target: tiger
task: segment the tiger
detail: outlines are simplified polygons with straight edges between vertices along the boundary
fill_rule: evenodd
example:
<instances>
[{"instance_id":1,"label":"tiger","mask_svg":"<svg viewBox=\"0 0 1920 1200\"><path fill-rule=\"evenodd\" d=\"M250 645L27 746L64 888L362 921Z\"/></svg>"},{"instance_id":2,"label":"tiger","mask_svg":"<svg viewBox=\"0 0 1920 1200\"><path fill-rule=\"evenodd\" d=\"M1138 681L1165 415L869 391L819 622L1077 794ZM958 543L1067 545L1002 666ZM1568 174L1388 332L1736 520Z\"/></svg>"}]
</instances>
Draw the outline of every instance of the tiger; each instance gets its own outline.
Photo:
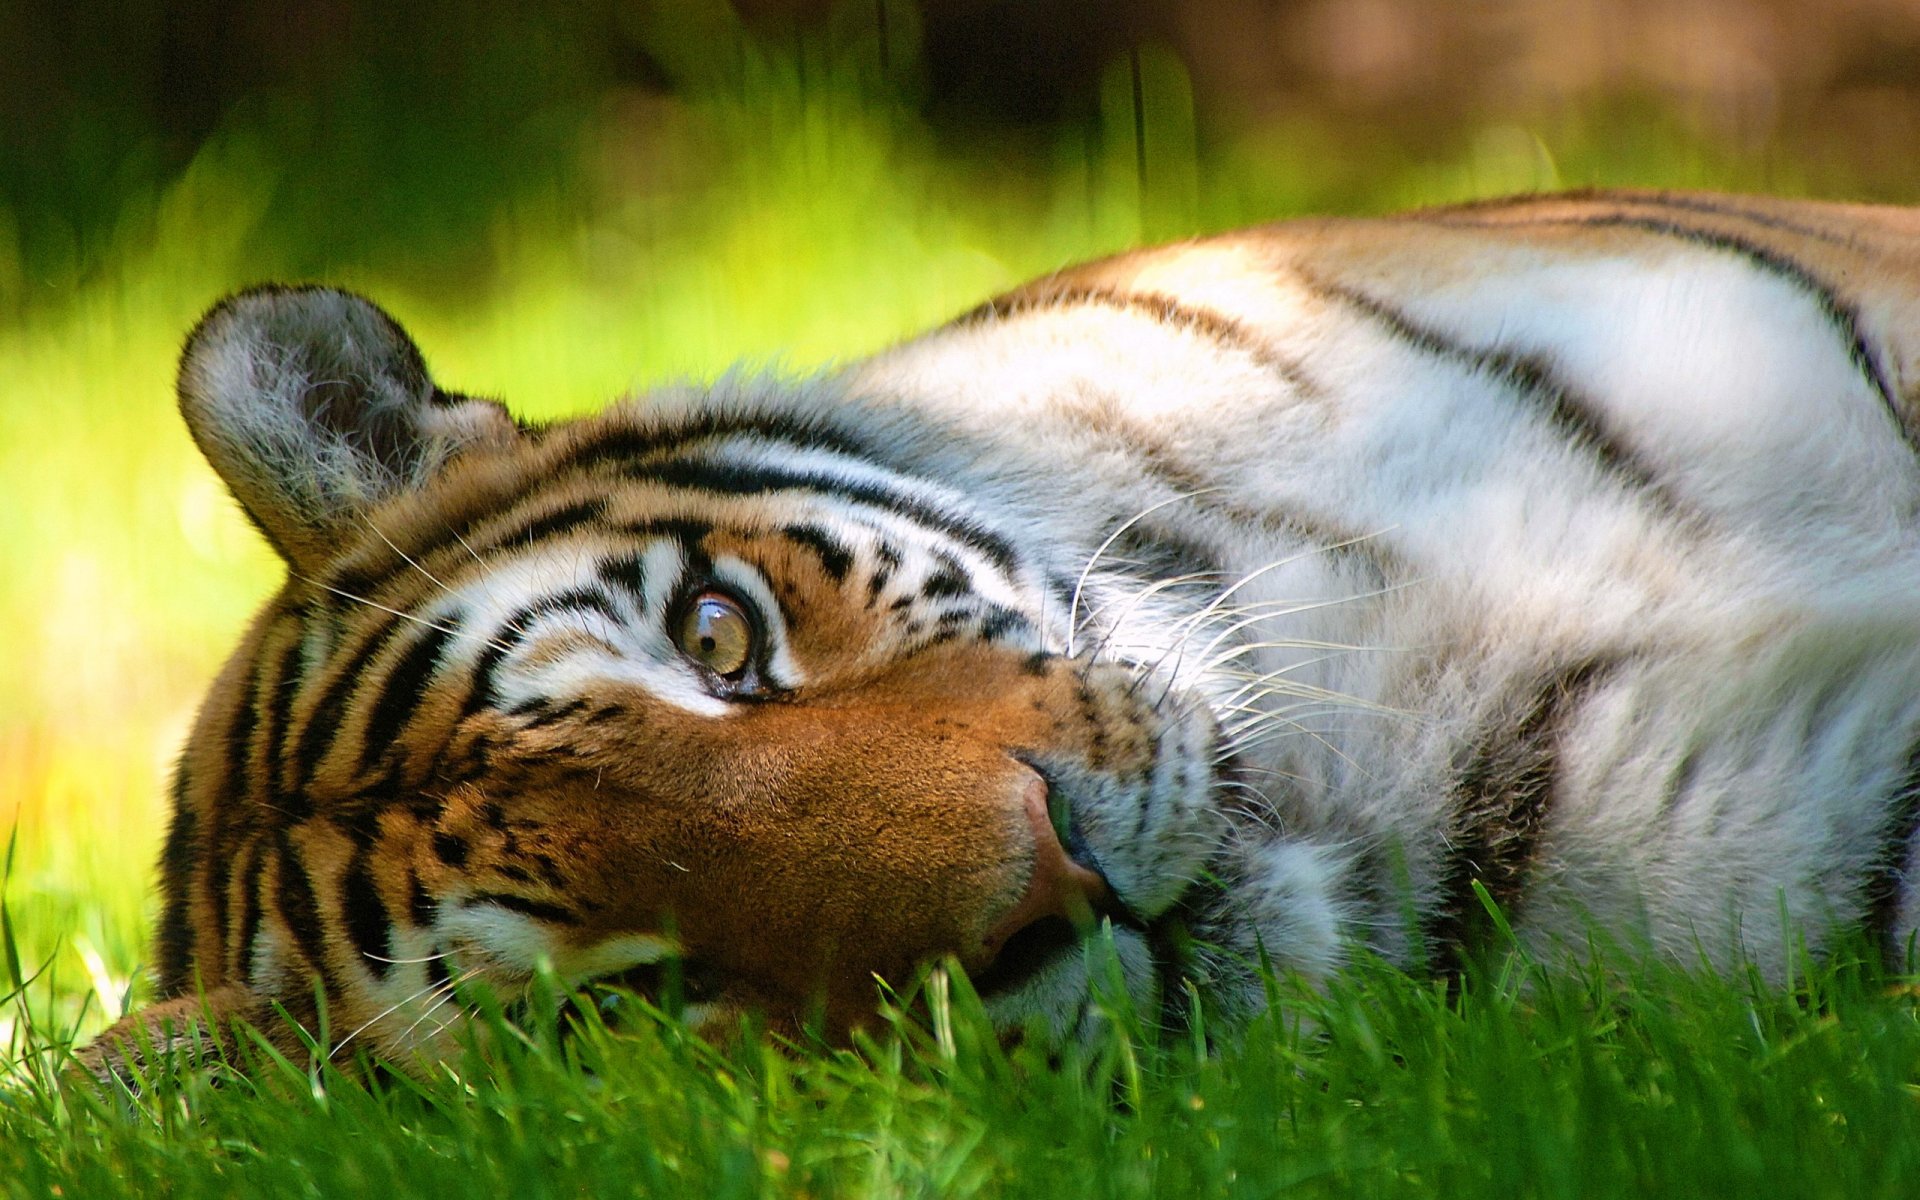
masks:
<instances>
[{"instance_id":1,"label":"tiger","mask_svg":"<svg viewBox=\"0 0 1920 1200\"><path fill-rule=\"evenodd\" d=\"M207 696L174 775L156 944L158 998L94 1043L96 1066L241 1019L401 1064L443 1060L471 1025L467 987L510 997L592 985L674 997L687 1028L716 1037L750 1019L773 1035L844 1041L876 1021L886 989L935 963L964 969L996 1031L1065 1044L1089 1037L1119 996L1162 1027L1243 1028L1268 1008L1274 974L1326 981L1362 954L1450 978L1501 945L1542 956L1602 933L1652 955L1776 978L1852 936L1904 962L1920 917L1920 215L1898 208L1673 191L1539 193L1373 218L1300 219L1123 254L1048 275L874 356L795 377L740 370L545 424L435 383L414 340L371 300L323 286L258 286L215 305L186 340L177 393L192 438L287 570Z\"/></svg>"}]
</instances>

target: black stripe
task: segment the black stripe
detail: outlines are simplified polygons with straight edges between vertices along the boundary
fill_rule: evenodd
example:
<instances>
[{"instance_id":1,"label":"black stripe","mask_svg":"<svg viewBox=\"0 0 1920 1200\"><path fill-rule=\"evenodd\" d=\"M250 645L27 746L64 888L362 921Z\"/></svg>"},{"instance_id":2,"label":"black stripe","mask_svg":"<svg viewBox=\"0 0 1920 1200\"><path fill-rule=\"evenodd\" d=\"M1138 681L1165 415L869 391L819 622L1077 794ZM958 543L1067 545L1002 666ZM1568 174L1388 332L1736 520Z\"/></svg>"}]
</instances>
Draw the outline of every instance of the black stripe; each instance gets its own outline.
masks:
<instances>
[{"instance_id":1,"label":"black stripe","mask_svg":"<svg viewBox=\"0 0 1920 1200\"><path fill-rule=\"evenodd\" d=\"M277 869L276 910L291 932L300 951L312 966L328 997L339 995L327 957L321 912L308 874L287 830L280 830L277 840Z\"/></svg>"},{"instance_id":2,"label":"black stripe","mask_svg":"<svg viewBox=\"0 0 1920 1200\"><path fill-rule=\"evenodd\" d=\"M301 669L301 638L296 632L279 658L268 708L268 727L264 750L269 803L272 810L292 820L302 819L310 813L310 805L302 790L288 788L285 769L286 747L292 706L302 686Z\"/></svg>"},{"instance_id":3,"label":"black stripe","mask_svg":"<svg viewBox=\"0 0 1920 1200\"><path fill-rule=\"evenodd\" d=\"M725 463L704 459L676 459L637 467L630 474L667 485L729 495L747 495L786 490L808 491L835 496L888 511L945 534L982 554L1003 571L1011 572L1019 560L1011 543L969 519L877 482L846 479L823 471L788 469L774 466Z\"/></svg>"},{"instance_id":4,"label":"black stripe","mask_svg":"<svg viewBox=\"0 0 1920 1200\"><path fill-rule=\"evenodd\" d=\"M1909 969L1906 944L1897 941L1901 903L1919 882L1909 877L1906 870L1914 850L1916 835L1920 835L1920 742L1911 748L1899 783L1890 799L1887 817L1881 831L1881 841L1861 896L1863 927L1878 942L1888 967L1899 972Z\"/></svg>"},{"instance_id":5,"label":"black stripe","mask_svg":"<svg viewBox=\"0 0 1920 1200\"><path fill-rule=\"evenodd\" d=\"M535 713L532 718L521 723L521 730L530 730L559 722L590 707L585 700L576 699L554 708L546 709L547 700L542 699L515 706L507 715L518 716Z\"/></svg>"},{"instance_id":6,"label":"black stripe","mask_svg":"<svg viewBox=\"0 0 1920 1200\"><path fill-rule=\"evenodd\" d=\"M523 493L502 497L494 504L457 521L448 521L428 537L413 543L408 552L416 564L459 546L463 555L482 559L506 550L522 548L563 534L598 520L604 514L606 499L600 496L572 502L525 518L517 524L477 542L467 538L475 526L506 517L522 505L539 499L530 487ZM325 579L325 586L356 600L369 600L398 571L415 569L396 551L387 559L339 570ZM532 482L543 487L552 481L547 475Z\"/></svg>"},{"instance_id":7,"label":"black stripe","mask_svg":"<svg viewBox=\"0 0 1920 1200\"><path fill-rule=\"evenodd\" d=\"M311 782L319 764L333 745L346 712L348 698L358 686L369 666L408 621L402 616L390 616L363 639L357 650L337 667L334 674L309 712L297 742L295 757L297 772L296 786L303 791Z\"/></svg>"},{"instance_id":8,"label":"black stripe","mask_svg":"<svg viewBox=\"0 0 1920 1200\"><path fill-rule=\"evenodd\" d=\"M387 677L371 709L364 728L359 770L365 772L392 745L417 707L431 682L447 644L456 636L459 616L444 617L445 624L431 628L414 640L388 672Z\"/></svg>"},{"instance_id":9,"label":"black stripe","mask_svg":"<svg viewBox=\"0 0 1920 1200\"><path fill-rule=\"evenodd\" d=\"M1052 574L1048 580L1048 588L1057 609L1055 619L1064 624L1071 619L1077 622L1077 627L1067 629L1066 634L1068 642L1076 644L1079 630L1089 625L1094 617L1090 605L1079 603L1079 581L1073 577Z\"/></svg>"},{"instance_id":10,"label":"black stripe","mask_svg":"<svg viewBox=\"0 0 1920 1200\"><path fill-rule=\"evenodd\" d=\"M1038 285L987 301L950 322L948 328L962 328L1054 310L1076 307L1099 307L1144 317L1155 323L1206 338L1222 348L1244 354L1264 368L1272 371L1304 396L1317 391L1297 362L1280 357L1271 345L1238 320L1215 309L1187 304L1171 294L1151 291L1126 291L1093 285L1057 284Z\"/></svg>"},{"instance_id":11,"label":"black stripe","mask_svg":"<svg viewBox=\"0 0 1920 1200\"><path fill-rule=\"evenodd\" d=\"M537 603L517 611L493 637L476 662L467 698L463 704L459 718L463 721L495 703L493 677L500 664L529 634L532 622L541 612Z\"/></svg>"},{"instance_id":12,"label":"black stripe","mask_svg":"<svg viewBox=\"0 0 1920 1200\"><path fill-rule=\"evenodd\" d=\"M1228 577L1225 565L1213 547L1169 529L1162 528L1150 518L1136 521L1113 534L1108 550L1102 557L1102 563L1118 562L1131 568L1130 573L1136 577L1156 581L1183 579L1186 586L1218 589Z\"/></svg>"},{"instance_id":13,"label":"black stripe","mask_svg":"<svg viewBox=\"0 0 1920 1200\"><path fill-rule=\"evenodd\" d=\"M853 555L851 550L832 536L828 531L818 526L789 525L781 531L790 540L808 547L818 556L825 571L837 584L844 581L853 563Z\"/></svg>"},{"instance_id":14,"label":"black stripe","mask_svg":"<svg viewBox=\"0 0 1920 1200\"><path fill-rule=\"evenodd\" d=\"M509 893L484 892L474 894L461 902L463 907L471 907L485 904L499 907L555 924L579 925L579 918L567 908Z\"/></svg>"},{"instance_id":15,"label":"black stripe","mask_svg":"<svg viewBox=\"0 0 1920 1200\"><path fill-rule=\"evenodd\" d=\"M872 448L841 429L831 429L819 423L796 418L789 414L757 416L710 412L669 427L647 427L623 426L609 429L568 449L550 465L553 472L612 463L625 464L689 447L698 442L745 435L786 443L800 450L823 450L857 459L872 460Z\"/></svg>"},{"instance_id":16,"label":"black stripe","mask_svg":"<svg viewBox=\"0 0 1920 1200\"><path fill-rule=\"evenodd\" d=\"M349 936L367 968L376 980L384 980L390 972L392 955L391 920L386 906L379 895L370 867L371 849L363 846L355 850L342 881L343 914Z\"/></svg>"},{"instance_id":17,"label":"black stripe","mask_svg":"<svg viewBox=\"0 0 1920 1200\"><path fill-rule=\"evenodd\" d=\"M1677 515L1690 509L1632 448L1608 430L1602 413L1589 401L1576 395L1544 362L1533 356L1506 351L1481 349L1451 340L1376 297L1346 286L1303 274L1302 281L1317 296L1346 305L1420 351L1500 381L1516 395L1535 403L1541 414L1563 439L1594 457L1602 471L1626 487L1654 499L1662 509Z\"/></svg>"},{"instance_id":18,"label":"black stripe","mask_svg":"<svg viewBox=\"0 0 1920 1200\"><path fill-rule=\"evenodd\" d=\"M597 569L597 575L610 586L628 595L636 606L643 605L645 598L645 569L643 555L638 552L603 561Z\"/></svg>"},{"instance_id":19,"label":"black stripe","mask_svg":"<svg viewBox=\"0 0 1920 1200\"><path fill-rule=\"evenodd\" d=\"M707 414L671 427L616 426L576 443L519 484L489 498L489 502L467 516L449 521L432 535L407 548L417 562L453 548L479 524L513 512L568 475L609 464L624 465L717 438L750 434L786 444L799 451L824 450L863 462L879 462L869 446L845 431L785 415L756 417L734 414ZM538 515L471 548L479 555L557 535L594 521L604 514L605 497L593 497ZM358 597L367 597L406 562L396 558L338 572L328 578L327 585Z\"/></svg>"},{"instance_id":20,"label":"black stripe","mask_svg":"<svg viewBox=\"0 0 1920 1200\"><path fill-rule=\"evenodd\" d=\"M172 995L190 986L193 943L191 908L196 888L195 865L203 860L197 840L198 816L192 804L187 770L183 762L176 768L172 788L172 814L161 858L165 900L156 938L161 995ZM224 897L215 892L212 901L216 911L224 909Z\"/></svg>"},{"instance_id":21,"label":"black stripe","mask_svg":"<svg viewBox=\"0 0 1920 1200\"><path fill-rule=\"evenodd\" d=\"M1832 286L1796 261L1765 246L1725 232L1681 224L1675 221L1613 213L1579 216L1546 216L1499 223L1502 229L1524 224L1633 229L1740 256L1757 268L1788 283L1810 297L1846 346L1848 357L1865 382L1874 390L1891 422L1911 451L1920 454L1920 436L1903 415L1894 391L1861 328L1858 309ZM1776 224L1803 233L1807 231L1746 213L1746 219L1762 224ZM1669 197L1662 202L1673 207L1688 207Z\"/></svg>"},{"instance_id":22,"label":"black stripe","mask_svg":"<svg viewBox=\"0 0 1920 1200\"><path fill-rule=\"evenodd\" d=\"M233 957L236 978L249 986L257 986L252 976L254 951L262 915L262 889L266 857L259 839L255 839L246 848L246 865L242 873L242 905L238 935L233 945Z\"/></svg>"},{"instance_id":23,"label":"black stripe","mask_svg":"<svg viewBox=\"0 0 1920 1200\"><path fill-rule=\"evenodd\" d=\"M434 833L431 846L436 856L445 864L456 869L464 867L470 854L470 844L458 835L444 831Z\"/></svg>"},{"instance_id":24,"label":"black stripe","mask_svg":"<svg viewBox=\"0 0 1920 1200\"><path fill-rule=\"evenodd\" d=\"M196 858L194 839L197 821L191 798L192 788L186 763L177 763L170 785L171 821L161 858L162 871L170 878L184 878L190 874Z\"/></svg>"},{"instance_id":25,"label":"black stripe","mask_svg":"<svg viewBox=\"0 0 1920 1200\"><path fill-rule=\"evenodd\" d=\"M438 906L426 889L418 874L414 872L409 872L409 898L408 913L410 921L416 928L424 928L433 924Z\"/></svg>"},{"instance_id":26,"label":"black stripe","mask_svg":"<svg viewBox=\"0 0 1920 1200\"><path fill-rule=\"evenodd\" d=\"M881 541L876 548L875 554L878 565L867 581L867 608L873 608L903 562L901 553L891 542Z\"/></svg>"},{"instance_id":27,"label":"black stripe","mask_svg":"<svg viewBox=\"0 0 1920 1200\"><path fill-rule=\"evenodd\" d=\"M643 428L629 425L614 426L572 446L517 485L489 498L488 503L409 548L416 562L452 548L478 524L509 514L568 476L609 464L626 465L703 441L728 436L753 435L785 443L800 451L824 450L866 462L874 459L870 447L843 431L786 416L754 417L730 414L708 414L672 427ZM596 519L604 510L605 498L590 498L532 518L518 528L496 535L474 550L480 554L560 534ZM362 597L404 565L404 560L392 560L336 574L328 582L335 587Z\"/></svg>"},{"instance_id":28,"label":"black stripe","mask_svg":"<svg viewBox=\"0 0 1920 1200\"><path fill-rule=\"evenodd\" d=\"M1454 817L1439 875L1436 915L1428 931L1438 969L1456 972L1470 955L1484 946L1491 931L1490 919L1471 884L1478 880L1498 907L1511 918L1523 900L1549 813L1566 725L1581 703L1610 675L1611 663L1591 659L1560 670L1492 715L1485 732L1465 750L1456 764L1452 793Z\"/></svg>"},{"instance_id":29,"label":"black stripe","mask_svg":"<svg viewBox=\"0 0 1920 1200\"><path fill-rule=\"evenodd\" d=\"M1740 197L1731 195L1658 191L1639 193L1587 187L1547 193L1477 200L1403 213L1383 218L1446 226L1470 224L1476 228L1495 230L1517 224L1537 224L1554 218L1531 217L1513 221L1508 214L1581 203L1616 204L1703 214L1779 230L1840 246L1855 247L1854 238L1738 204ZM1489 214L1493 219L1479 219Z\"/></svg>"},{"instance_id":30,"label":"black stripe","mask_svg":"<svg viewBox=\"0 0 1920 1200\"><path fill-rule=\"evenodd\" d=\"M319 584L335 599L358 604L368 603L381 584L392 577L398 569L405 566L405 560L389 551L390 557L369 563L341 567L329 573ZM450 527L446 532L426 543L414 546L412 554L416 561L424 561L430 553L454 544L454 537Z\"/></svg>"},{"instance_id":31,"label":"black stripe","mask_svg":"<svg viewBox=\"0 0 1920 1200\"><path fill-rule=\"evenodd\" d=\"M629 537L669 540L677 543L686 556L697 559L703 564L707 562L699 546L715 527L710 522L692 518L651 518L628 522L618 527L618 532Z\"/></svg>"},{"instance_id":32,"label":"black stripe","mask_svg":"<svg viewBox=\"0 0 1920 1200\"><path fill-rule=\"evenodd\" d=\"M986 613L979 627L980 638L989 641L998 641L1016 629L1031 631L1031 623L1024 615L1003 606L994 605Z\"/></svg>"},{"instance_id":33,"label":"black stripe","mask_svg":"<svg viewBox=\"0 0 1920 1200\"><path fill-rule=\"evenodd\" d=\"M1853 239L1812 225L1731 203L1733 197L1658 192L1647 194L1624 194L1611 197L1615 201L1625 204L1703 214L1783 231L1799 236L1843 247L1853 245Z\"/></svg>"},{"instance_id":34,"label":"black stripe","mask_svg":"<svg viewBox=\"0 0 1920 1200\"><path fill-rule=\"evenodd\" d=\"M957 560L942 554L938 559L938 569L928 574L922 581L921 592L928 600L966 595L971 591L970 584Z\"/></svg>"},{"instance_id":35,"label":"black stripe","mask_svg":"<svg viewBox=\"0 0 1920 1200\"><path fill-rule=\"evenodd\" d=\"M368 848L378 839L380 831L380 817L388 797L394 789L391 784L384 790L369 789L355 796L356 803L337 808L330 815L335 826L352 839L358 849Z\"/></svg>"},{"instance_id":36,"label":"black stripe","mask_svg":"<svg viewBox=\"0 0 1920 1200\"><path fill-rule=\"evenodd\" d=\"M504 532L489 538L473 548L481 558L503 549L530 545L571 531L600 519L605 511L607 501L599 496L573 502L531 518Z\"/></svg>"},{"instance_id":37,"label":"black stripe","mask_svg":"<svg viewBox=\"0 0 1920 1200\"><path fill-rule=\"evenodd\" d=\"M530 607L538 617L569 611L590 611L603 616L610 621L619 622L621 617L611 598L597 589L585 585L551 595Z\"/></svg>"},{"instance_id":38,"label":"black stripe","mask_svg":"<svg viewBox=\"0 0 1920 1200\"><path fill-rule=\"evenodd\" d=\"M210 810L211 818L207 841L216 851L206 860L217 944L225 945L229 925L228 895L232 858L223 851L228 815L243 813L256 799L251 782L251 763L254 735L258 726L258 704L262 664L257 660L252 663L231 721L224 735L224 766Z\"/></svg>"},{"instance_id":39,"label":"black stripe","mask_svg":"<svg viewBox=\"0 0 1920 1200\"><path fill-rule=\"evenodd\" d=\"M1287 510L1253 509L1221 498L1220 480L1184 462L1159 432L1127 418L1119 404L1097 401L1059 410L1087 435L1102 439L1148 478L1158 482L1189 511L1215 515L1234 526L1262 528L1289 539L1304 548L1339 556L1342 561L1360 564L1382 584L1405 575L1407 571L1394 550L1378 534L1355 532L1297 505ZM1158 581L1148 570L1127 572L1145 582ZM1209 558L1212 564L1204 569L1224 577L1224 565ZM1125 518L1116 516L1111 523L1118 533L1125 524ZM1062 598L1069 598L1078 581L1068 581ZM1149 523L1143 520L1122 533L1122 538ZM1153 537L1152 530L1144 530L1142 536Z\"/></svg>"},{"instance_id":40,"label":"black stripe","mask_svg":"<svg viewBox=\"0 0 1920 1200\"><path fill-rule=\"evenodd\" d=\"M623 620L609 597L593 588L582 587L546 597L525 606L508 617L476 661L468 695L462 707L459 719L463 720L498 702L493 689L493 677L503 660L530 635L534 625L540 618L570 609L592 611L617 624Z\"/></svg>"}]
</instances>

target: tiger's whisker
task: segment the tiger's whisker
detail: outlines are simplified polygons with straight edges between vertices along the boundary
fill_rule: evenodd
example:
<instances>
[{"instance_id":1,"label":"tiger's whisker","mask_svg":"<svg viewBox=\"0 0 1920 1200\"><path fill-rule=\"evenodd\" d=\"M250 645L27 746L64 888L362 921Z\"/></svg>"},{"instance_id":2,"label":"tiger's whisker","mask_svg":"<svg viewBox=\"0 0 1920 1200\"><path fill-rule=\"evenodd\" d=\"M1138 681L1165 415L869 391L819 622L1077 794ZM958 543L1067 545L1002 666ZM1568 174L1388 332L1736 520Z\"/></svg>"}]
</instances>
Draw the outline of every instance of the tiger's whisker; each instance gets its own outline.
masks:
<instances>
[{"instance_id":1,"label":"tiger's whisker","mask_svg":"<svg viewBox=\"0 0 1920 1200\"><path fill-rule=\"evenodd\" d=\"M444 594L449 594L453 591L449 586L422 566L419 562L405 552L386 535L371 518L362 514L361 521L370 530L391 550L403 560L414 570L429 580Z\"/></svg>"},{"instance_id":2,"label":"tiger's whisker","mask_svg":"<svg viewBox=\"0 0 1920 1200\"><path fill-rule=\"evenodd\" d=\"M1160 509L1218 491L1218 488L1205 488L1194 492L1179 494L1154 504L1130 517L1111 533L1093 553L1081 571L1072 594L1068 617L1069 643L1067 649L1068 658L1073 656L1072 636L1075 630L1080 597L1089 576L1102 555L1115 541L1136 524Z\"/></svg>"},{"instance_id":3,"label":"tiger's whisker","mask_svg":"<svg viewBox=\"0 0 1920 1200\"><path fill-rule=\"evenodd\" d=\"M290 577L351 601L452 636L459 636L462 631L457 627L445 625L374 601L290 570ZM483 640L489 645L504 652L510 652L513 647L488 636Z\"/></svg>"}]
</instances>

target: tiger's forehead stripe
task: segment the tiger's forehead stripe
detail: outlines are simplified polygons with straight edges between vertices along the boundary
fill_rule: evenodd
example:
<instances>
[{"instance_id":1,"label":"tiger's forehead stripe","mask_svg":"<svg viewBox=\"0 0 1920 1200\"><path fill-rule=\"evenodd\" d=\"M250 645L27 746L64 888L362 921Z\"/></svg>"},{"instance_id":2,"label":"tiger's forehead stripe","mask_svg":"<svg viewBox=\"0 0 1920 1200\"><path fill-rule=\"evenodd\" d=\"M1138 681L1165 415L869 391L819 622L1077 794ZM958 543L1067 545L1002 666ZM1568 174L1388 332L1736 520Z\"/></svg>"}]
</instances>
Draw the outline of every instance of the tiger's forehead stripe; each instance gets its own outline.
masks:
<instances>
[{"instance_id":1,"label":"tiger's forehead stripe","mask_svg":"<svg viewBox=\"0 0 1920 1200\"><path fill-rule=\"evenodd\" d=\"M453 472L462 484L408 518L418 529L376 528L380 536L332 570L327 584L347 593L365 595L406 566L405 557L425 565L455 554L481 557L595 522L599 503L627 492L620 482L643 483L650 479L710 495L765 495L778 491L832 494L907 517L976 547L1003 569L1012 569L1017 557L1008 539L967 516L955 497L929 500L924 485L916 486L863 460L855 443L808 422L763 416L702 423L697 435L669 437L642 427L647 418L643 409L617 408L582 431L547 442L529 459L457 463ZM772 454L757 473L745 448ZM777 461L807 463L805 471L775 469ZM722 453L733 456L731 465L718 465ZM573 498L555 506L555 494ZM389 537L401 544L380 546Z\"/></svg>"},{"instance_id":2,"label":"tiger's forehead stripe","mask_svg":"<svg viewBox=\"0 0 1920 1200\"><path fill-rule=\"evenodd\" d=\"M768 439L772 432L760 429L719 458L715 446L702 446L699 458L636 463L618 460L610 473L581 468L552 480L542 492L519 495L510 503L463 512L417 505L397 514L377 515L370 523L375 533L321 582L338 601L351 604L351 597L394 605L394 593L417 592L424 581L409 576L448 577L549 539L604 528L614 513L637 514L622 523L636 535L651 526L695 541L700 529L692 519L676 526L665 513L701 511L710 524L715 503L744 523L788 522L793 502L838 502L889 522L905 522L967 546L1007 574L1020 566L1011 542L968 515L955 496L936 496L867 465L838 460L826 451L813 451L802 469L753 462L770 449L791 458L794 447ZM540 477L545 463L526 465L525 476Z\"/></svg>"},{"instance_id":3,"label":"tiger's forehead stripe","mask_svg":"<svg viewBox=\"0 0 1920 1200\"><path fill-rule=\"evenodd\" d=\"M630 476L719 495L761 495L785 491L814 492L841 498L907 519L947 535L986 556L999 569L1011 571L1020 560L1010 541L954 511L954 506L934 504L917 492L855 475L771 465L708 460L675 459L663 464L642 464L630 469Z\"/></svg>"},{"instance_id":4,"label":"tiger's forehead stripe","mask_svg":"<svg viewBox=\"0 0 1920 1200\"><path fill-rule=\"evenodd\" d=\"M661 456L709 442L744 436L772 438L801 450L827 450L852 461L876 461L875 446L840 425L794 413L774 415L762 412L708 412L681 416L671 422L654 421L644 409L633 408L620 411L618 419L573 427L565 431L566 441L551 451L545 465L552 472L624 464Z\"/></svg>"},{"instance_id":5,"label":"tiger's forehead stripe","mask_svg":"<svg viewBox=\"0 0 1920 1200\"><path fill-rule=\"evenodd\" d=\"M362 748L358 766L362 773L370 770L393 743L418 706L439 665L444 652L459 632L460 619L456 614L415 635L387 669L368 708L362 734Z\"/></svg>"}]
</instances>

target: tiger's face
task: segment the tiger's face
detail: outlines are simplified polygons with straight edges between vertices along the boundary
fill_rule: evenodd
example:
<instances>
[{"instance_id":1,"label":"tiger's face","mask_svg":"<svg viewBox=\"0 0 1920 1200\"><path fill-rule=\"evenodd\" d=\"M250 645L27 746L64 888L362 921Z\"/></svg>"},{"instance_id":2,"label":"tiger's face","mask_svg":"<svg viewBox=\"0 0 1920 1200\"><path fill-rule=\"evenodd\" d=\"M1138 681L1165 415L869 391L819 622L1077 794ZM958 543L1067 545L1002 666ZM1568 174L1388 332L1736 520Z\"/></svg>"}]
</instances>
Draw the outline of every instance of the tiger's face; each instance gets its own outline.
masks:
<instances>
[{"instance_id":1,"label":"tiger's face","mask_svg":"<svg viewBox=\"0 0 1920 1200\"><path fill-rule=\"evenodd\" d=\"M184 761L169 867L163 985L220 983L290 1003L322 987L332 1027L394 1056L444 1052L467 979L513 997L550 972L569 985L607 979L652 993L676 979L690 1024L717 1032L756 1012L775 1030L843 1036L876 1013L876 979L903 984L920 965L951 957L968 968L998 1022L1067 1034L1090 1002L1090 938L1111 938L1127 988L1148 1004L1161 988L1153 937L1221 844L1216 725L1205 703L1141 665L1067 653L1070 565L1046 562L956 494L870 466L816 430L772 431L643 404L544 429L517 428L497 406L435 390L412 345L378 309L337 292L268 290L244 294L209 315L188 346L181 391L190 426L247 511L288 560L290 574L210 699Z\"/></svg>"},{"instance_id":2,"label":"tiger's face","mask_svg":"<svg viewBox=\"0 0 1920 1200\"><path fill-rule=\"evenodd\" d=\"M601 519L498 564L453 561L420 591L414 615L450 633L434 667L462 695L457 720L434 722L420 706L418 749L404 736L380 756L427 762L419 792L445 799L425 821L389 819L431 901L431 920L407 931L402 959L449 952L451 966L508 987L525 983L542 956L569 982L624 973L639 983L667 956L681 959L694 1024L729 1024L747 1008L789 1026L816 1008L828 1031L844 1032L874 1011L874 977L903 982L917 965L951 954L967 965L1005 1016L1063 1024L1086 989L1076 940L1106 915L1130 950L1198 872L1210 802L1211 727L1203 709L1142 687L1133 671L1050 655L1038 643L1040 614L1003 570L948 538L901 523L877 527L792 495L755 497L689 517L684 494L612 480L595 483Z\"/></svg>"}]
</instances>

